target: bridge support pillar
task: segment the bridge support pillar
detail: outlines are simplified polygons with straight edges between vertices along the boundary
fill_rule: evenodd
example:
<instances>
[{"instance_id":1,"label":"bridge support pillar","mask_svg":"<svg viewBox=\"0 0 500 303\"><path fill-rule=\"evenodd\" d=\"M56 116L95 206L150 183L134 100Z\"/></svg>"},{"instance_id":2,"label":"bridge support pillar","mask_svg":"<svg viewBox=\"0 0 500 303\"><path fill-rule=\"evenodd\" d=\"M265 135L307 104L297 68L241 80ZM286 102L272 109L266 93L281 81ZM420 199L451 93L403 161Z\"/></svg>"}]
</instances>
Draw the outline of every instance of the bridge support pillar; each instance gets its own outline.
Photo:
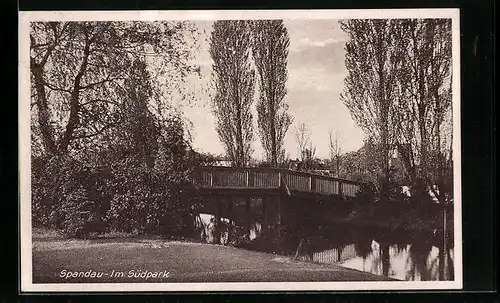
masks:
<instances>
[{"instance_id":1,"label":"bridge support pillar","mask_svg":"<svg viewBox=\"0 0 500 303\"><path fill-rule=\"evenodd\" d=\"M260 198L262 199L261 218L260 220L261 222L261 228L262 234L263 234L267 233L268 227L268 218L267 220L268 214L268 208L270 197L268 196L264 196Z\"/></svg>"},{"instance_id":2,"label":"bridge support pillar","mask_svg":"<svg viewBox=\"0 0 500 303\"><path fill-rule=\"evenodd\" d=\"M281 203L282 197L283 196L279 195L276 197L277 203L277 230L278 230L277 234L278 242L280 242L281 238L281 234L282 216L282 207Z\"/></svg>"},{"instance_id":3,"label":"bridge support pillar","mask_svg":"<svg viewBox=\"0 0 500 303\"><path fill-rule=\"evenodd\" d=\"M221 244L221 238L222 232L221 234L222 219L222 215L221 202L218 198L215 203L216 203L215 219L214 226L214 240L215 244Z\"/></svg>"},{"instance_id":4,"label":"bridge support pillar","mask_svg":"<svg viewBox=\"0 0 500 303\"><path fill-rule=\"evenodd\" d=\"M250 241L251 227L251 202L250 197L246 196L245 199L245 220L246 236Z\"/></svg>"},{"instance_id":5,"label":"bridge support pillar","mask_svg":"<svg viewBox=\"0 0 500 303\"><path fill-rule=\"evenodd\" d=\"M225 199L228 215L227 216L229 220L228 224L229 226L228 227L227 234L228 232L227 242L229 242L232 240L233 232L233 222L232 218L233 218L232 214L233 210L233 200L232 196L226 196Z\"/></svg>"}]
</instances>

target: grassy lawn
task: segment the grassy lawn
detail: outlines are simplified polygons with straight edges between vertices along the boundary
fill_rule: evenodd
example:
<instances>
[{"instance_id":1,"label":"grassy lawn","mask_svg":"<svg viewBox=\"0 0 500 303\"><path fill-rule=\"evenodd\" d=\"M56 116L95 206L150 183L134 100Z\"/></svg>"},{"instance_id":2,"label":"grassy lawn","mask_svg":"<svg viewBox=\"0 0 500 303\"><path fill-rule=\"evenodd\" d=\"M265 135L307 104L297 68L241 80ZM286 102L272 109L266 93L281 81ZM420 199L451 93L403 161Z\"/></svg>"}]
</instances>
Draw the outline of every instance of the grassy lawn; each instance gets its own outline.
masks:
<instances>
[{"instance_id":1,"label":"grassy lawn","mask_svg":"<svg viewBox=\"0 0 500 303\"><path fill-rule=\"evenodd\" d=\"M386 278L338 266L297 261L281 256L216 245L132 237L111 237L89 240L66 240L54 235L41 237L34 232L33 243L33 283L92 283L149 282L259 282L278 281L282 282L303 281L342 281L389 280ZM76 277L67 275L76 272ZM134 274L140 275L134 278ZM87 277L83 274L88 272Z\"/></svg>"}]
</instances>

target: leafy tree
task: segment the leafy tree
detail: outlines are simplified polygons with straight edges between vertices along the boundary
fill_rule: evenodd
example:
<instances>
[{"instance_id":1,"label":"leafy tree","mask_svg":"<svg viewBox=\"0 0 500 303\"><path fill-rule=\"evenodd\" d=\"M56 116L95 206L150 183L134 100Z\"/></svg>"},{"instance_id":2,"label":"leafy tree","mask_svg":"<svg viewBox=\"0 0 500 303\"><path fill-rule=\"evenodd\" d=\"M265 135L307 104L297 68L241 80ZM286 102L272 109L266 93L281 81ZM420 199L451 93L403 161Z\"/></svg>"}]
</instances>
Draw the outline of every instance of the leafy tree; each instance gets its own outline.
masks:
<instances>
[{"instance_id":1,"label":"leafy tree","mask_svg":"<svg viewBox=\"0 0 500 303\"><path fill-rule=\"evenodd\" d=\"M249 57L251 48L251 26L249 21L241 20L236 21L230 20L224 20L214 22L210 45L210 53L213 60L213 69L212 76L216 91L212 104L213 111L217 121L216 131L224 147L234 166L241 167L246 166L252 153L251 144L253 137L253 131L251 107L254 93L255 75L250 65Z\"/></svg>"},{"instance_id":2,"label":"leafy tree","mask_svg":"<svg viewBox=\"0 0 500 303\"><path fill-rule=\"evenodd\" d=\"M316 160L317 160L315 156L316 152L316 147L311 144L310 142L309 147L306 148L304 152L304 161L303 159L304 165L304 169L307 170L313 169L317 167L314 166L317 166Z\"/></svg>"},{"instance_id":3,"label":"leafy tree","mask_svg":"<svg viewBox=\"0 0 500 303\"><path fill-rule=\"evenodd\" d=\"M365 182L373 185L373 190L379 193L381 189L378 182L383 176L382 170L378 161L379 157L377 154L380 150L377 146L374 139L370 138L365 139L363 145L359 150L347 153L342 156L342 160L341 173L343 177L352 180Z\"/></svg>"},{"instance_id":4,"label":"leafy tree","mask_svg":"<svg viewBox=\"0 0 500 303\"><path fill-rule=\"evenodd\" d=\"M32 116L33 142L39 147L33 154L33 225L61 229L70 237L81 237L110 229L148 233L185 235L191 227L190 203L196 200L193 173L200 161L193 159L185 122L171 107L163 94L180 85L186 75L197 70L187 63L190 56L189 46L182 43L191 32L189 24L162 22L51 22L32 24L31 36ZM169 84L161 84L168 79Z\"/></svg>"},{"instance_id":5,"label":"leafy tree","mask_svg":"<svg viewBox=\"0 0 500 303\"><path fill-rule=\"evenodd\" d=\"M197 195L194 189L194 179L195 171L199 164L199 160L193 156L189 143L183 138L184 126L180 117L173 116L166 126L166 131L158 142L158 148L153 166L145 165L142 155L119 152L110 156L112 176L109 190L113 195L107 215L110 228L143 234L177 235L177 236L189 234L190 228L194 228L194 220L191 213L191 205L197 203Z\"/></svg>"},{"instance_id":6,"label":"leafy tree","mask_svg":"<svg viewBox=\"0 0 500 303\"><path fill-rule=\"evenodd\" d=\"M125 88L127 92L127 97L123 103L124 126L119 127L122 132L122 137L120 141L125 143L127 152L132 155L140 155L146 165L152 167L154 164L155 155L158 149L158 141L160 134L158 123L153 114L148 107L149 100L152 93L151 80L145 62L141 60L136 60L132 65L132 70L129 77L125 81Z\"/></svg>"},{"instance_id":7,"label":"leafy tree","mask_svg":"<svg viewBox=\"0 0 500 303\"><path fill-rule=\"evenodd\" d=\"M120 111L122 102L128 94L125 83L137 59L148 60L154 66L168 65L174 79L194 70L187 62L190 57L190 53L183 44L186 36L192 33L189 25L185 23L155 22L35 22L31 24L30 39L30 49L32 114L37 117L35 121L44 151L50 154L65 154L71 148L76 149L94 144L92 140L101 139L111 131L114 127L123 122L123 116Z\"/></svg>"},{"instance_id":8,"label":"leafy tree","mask_svg":"<svg viewBox=\"0 0 500 303\"><path fill-rule=\"evenodd\" d=\"M362 174L361 155L360 151L351 151L346 153L342 155L342 164L340 168L340 174L345 178L350 180L359 181L364 181L365 179Z\"/></svg>"},{"instance_id":9,"label":"leafy tree","mask_svg":"<svg viewBox=\"0 0 500 303\"><path fill-rule=\"evenodd\" d=\"M439 201L447 201L451 200L452 174L451 148L452 144L451 115L451 20L443 19L405 19L403 20L351 20L340 23L350 38L346 45L346 66L348 70L348 76L345 81L346 90L342 97L356 121L368 135L376 140L382 165L382 188L388 187L390 179L389 153L395 146L402 159L413 189L413 196L428 201L428 192L432 191Z\"/></svg>"},{"instance_id":10,"label":"leafy tree","mask_svg":"<svg viewBox=\"0 0 500 303\"><path fill-rule=\"evenodd\" d=\"M353 118L369 137L375 139L380 152L375 153L381 157L378 159L383 173L378 183L383 188L387 187L389 182L389 156L390 148L393 138L393 133L390 122L391 105L397 92L396 87L396 70L400 63L393 54L393 37L392 33L395 26L395 21L382 19L372 20L354 20L341 21L341 28L349 35L349 39L345 46L346 54L345 62L348 74L344 82L345 90L341 98L350 111Z\"/></svg>"},{"instance_id":11,"label":"leafy tree","mask_svg":"<svg viewBox=\"0 0 500 303\"><path fill-rule=\"evenodd\" d=\"M257 105L258 123L259 133L264 151L268 162L275 167L280 163L284 161L285 155L285 151L283 147L283 141L287 131L292 122L292 118L288 113L288 104L286 104L284 99L287 93L286 87L286 83L288 75L287 70L287 63L289 42L289 38L287 30L284 25L282 20L259 20L253 22L253 26L252 31L253 35L252 52L258 75L259 83L259 100Z\"/></svg>"},{"instance_id":12,"label":"leafy tree","mask_svg":"<svg viewBox=\"0 0 500 303\"><path fill-rule=\"evenodd\" d=\"M397 42L395 49L396 54L403 63L398 70L397 78L401 93L395 100L392 118L396 133L396 142L415 188L419 188L425 192L431 190L441 202L450 201L452 193L452 128L451 114L452 100L452 56L451 19L413 19L401 21L394 34ZM417 186L419 182L423 186Z\"/></svg>"},{"instance_id":13,"label":"leafy tree","mask_svg":"<svg viewBox=\"0 0 500 303\"><path fill-rule=\"evenodd\" d=\"M64 219L59 210L62 203L67 194L68 188L72 183L72 173L77 170L78 164L74 161L69 161L69 159L41 156L33 159L32 164L32 220L33 226L42 226L50 228L61 228ZM45 172L50 171L50 175Z\"/></svg>"}]
</instances>

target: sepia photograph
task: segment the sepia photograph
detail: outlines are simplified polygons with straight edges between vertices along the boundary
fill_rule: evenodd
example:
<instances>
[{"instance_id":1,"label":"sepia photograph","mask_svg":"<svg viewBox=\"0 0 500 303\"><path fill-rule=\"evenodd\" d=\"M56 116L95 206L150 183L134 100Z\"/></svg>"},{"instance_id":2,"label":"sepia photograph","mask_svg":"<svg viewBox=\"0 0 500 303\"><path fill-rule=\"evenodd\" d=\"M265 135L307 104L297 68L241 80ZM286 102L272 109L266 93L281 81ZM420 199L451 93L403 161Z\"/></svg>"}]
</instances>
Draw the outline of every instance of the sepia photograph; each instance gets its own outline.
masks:
<instances>
[{"instance_id":1,"label":"sepia photograph","mask_svg":"<svg viewBox=\"0 0 500 303\"><path fill-rule=\"evenodd\" d=\"M21 291L229 291L462 289L462 250L461 227L459 9L407 9L403 10L335 10L20 12L19 47L20 88L19 121Z\"/></svg>"}]
</instances>

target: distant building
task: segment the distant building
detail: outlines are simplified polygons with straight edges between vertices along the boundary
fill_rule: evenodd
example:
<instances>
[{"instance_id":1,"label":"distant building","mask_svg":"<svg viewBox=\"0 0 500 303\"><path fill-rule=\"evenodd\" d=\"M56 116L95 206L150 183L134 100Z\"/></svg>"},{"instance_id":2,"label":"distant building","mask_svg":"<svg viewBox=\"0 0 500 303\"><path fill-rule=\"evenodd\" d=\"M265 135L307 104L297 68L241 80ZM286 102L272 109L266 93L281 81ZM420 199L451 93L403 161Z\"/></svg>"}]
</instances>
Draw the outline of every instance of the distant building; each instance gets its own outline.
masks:
<instances>
[{"instance_id":1,"label":"distant building","mask_svg":"<svg viewBox=\"0 0 500 303\"><path fill-rule=\"evenodd\" d=\"M230 160L222 159L216 159L212 164L213 166L222 167L232 167L232 162Z\"/></svg>"},{"instance_id":2,"label":"distant building","mask_svg":"<svg viewBox=\"0 0 500 303\"><path fill-rule=\"evenodd\" d=\"M230 167L233 165L232 164L231 160L227 157L223 155L222 155L202 154L202 158L204 159L204 164L209 166L226 167Z\"/></svg>"},{"instance_id":3,"label":"distant building","mask_svg":"<svg viewBox=\"0 0 500 303\"><path fill-rule=\"evenodd\" d=\"M335 177L334 172L335 171L324 169L320 169L316 170L312 170L311 172L317 174L318 174L326 176Z\"/></svg>"},{"instance_id":4,"label":"distant building","mask_svg":"<svg viewBox=\"0 0 500 303\"><path fill-rule=\"evenodd\" d=\"M326 174L330 172L326 168L326 166L324 161L320 159L315 159L307 163L303 161L302 161L297 158L296 160L289 160L287 165L288 169L292 170L301 171L316 172L322 174Z\"/></svg>"},{"instance_id":5,"label":"distant building","mask_svg":"<svg viewBox=\"0 0 500 303\"><path fill-rule=\"evenodd\" d=\"M296 170L298 171L303 170L304 166L304 163L297 158L296 160L289 160L288 167L288 169L292 170Z\"/></svg>"}]
</instances>

